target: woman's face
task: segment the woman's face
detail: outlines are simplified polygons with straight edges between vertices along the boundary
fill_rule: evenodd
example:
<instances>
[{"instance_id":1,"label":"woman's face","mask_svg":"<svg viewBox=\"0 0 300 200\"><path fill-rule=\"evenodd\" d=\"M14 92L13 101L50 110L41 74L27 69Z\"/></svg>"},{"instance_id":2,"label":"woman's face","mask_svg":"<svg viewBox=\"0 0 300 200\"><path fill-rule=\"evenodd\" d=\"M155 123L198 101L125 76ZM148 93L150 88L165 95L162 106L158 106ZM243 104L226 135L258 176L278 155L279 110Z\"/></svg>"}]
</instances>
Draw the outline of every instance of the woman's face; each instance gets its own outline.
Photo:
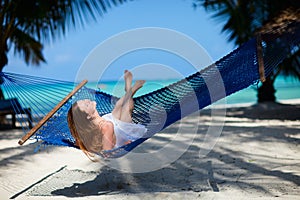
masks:
<instances>
[{"instance_id":1,"label":"woman's face","mask_svg":"<svg viewBox=\"0 0 300 200\"><path fill-rule=\"evenodd\" d=\"M77 105L79 109L83 112L87 114L87 116L92 116L96 111L96 103L97 102L93 101L87 99L83 99L85 100L81 100L77 101Z\"/></svg>"}]
</instances>

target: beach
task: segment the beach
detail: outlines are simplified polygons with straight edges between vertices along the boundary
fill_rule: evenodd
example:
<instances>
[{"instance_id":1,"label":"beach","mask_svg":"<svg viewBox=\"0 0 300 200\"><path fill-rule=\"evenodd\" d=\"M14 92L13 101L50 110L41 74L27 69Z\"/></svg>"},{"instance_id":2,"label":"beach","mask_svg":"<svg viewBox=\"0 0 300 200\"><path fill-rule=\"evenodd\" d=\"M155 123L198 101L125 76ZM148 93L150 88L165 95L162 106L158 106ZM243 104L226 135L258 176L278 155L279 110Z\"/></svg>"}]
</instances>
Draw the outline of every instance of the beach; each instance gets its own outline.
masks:
<instances>
[{"instance_id":1,"label":"beach","mask_svg":"<svg viewBox=\"0 0 300 200\"><path fill-rule=\"evenodd\" d=\"M0 132L1 145L0 180L0 193L1 199L67 199L76 197L76 199L299 199L300 189L300 99L276 103L268 103L248 105L227 105L225 116L223 110L217 110L205 109L193 114L170 126L142 144L130 153L151 153L167 146L179 130L185 136L180 147L169 145L169 155L178 153L179 158L155 170L138 173L129 172L125 170L119 170L104 162L96 163L91 162L83 153L74 148L49 146L37 148L39 144L29 142L20 147L17 142L23 134L22 129L7 129ZM221 130L220 134L216 134L211 139L209 133L210 128L214 130ZM125 168L133 169L137 164L144 164L131 162ZM189 147L182 152L179 150L185 143ZM204 141L210 141L210 147ZM196 136L193 132L197 126ZM150 165L145 159L145 165ZM122 169L122 165L118 166Z\"/></svg>"}]
</instances>

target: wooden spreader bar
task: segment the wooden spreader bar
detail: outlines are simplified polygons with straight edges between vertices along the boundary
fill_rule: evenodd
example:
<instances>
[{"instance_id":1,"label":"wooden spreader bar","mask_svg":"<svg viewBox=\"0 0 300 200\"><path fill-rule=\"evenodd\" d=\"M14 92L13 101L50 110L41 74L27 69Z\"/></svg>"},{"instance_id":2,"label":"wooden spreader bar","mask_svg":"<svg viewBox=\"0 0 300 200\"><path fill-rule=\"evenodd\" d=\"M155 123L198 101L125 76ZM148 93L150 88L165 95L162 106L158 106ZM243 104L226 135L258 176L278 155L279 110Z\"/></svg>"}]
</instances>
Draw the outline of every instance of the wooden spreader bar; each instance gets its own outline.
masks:
<instances>
[{"instance_id":1,"label":"wooden spreader bar","mask_svg":"<svg viewBox=\"0 0 300 200\"><path fill-rule=\"evenodd\" d=\"M37 123L29 132L20 139L18 143L21 145L23 145L31 136L35 134L37 130L47 122L62 106L77 92L89 81L86 80L84 80L76 86L68 95L53 108L47 115L43 117L44 118Z\"/></svg>"},{"instance_id":2,"label":"wooden spreader bar","mask_svg":"<svg viewBox=\"0 0 300 200\"><path fill-rule=\"evenodd\" d=\"M260 78L261 82L265 82L266 79L265 74L264 63L263 56L263 52L262 41L261 34L258 34L256 39L257 43L257 55L259 71Z\"/></svg>"}]
</instances>

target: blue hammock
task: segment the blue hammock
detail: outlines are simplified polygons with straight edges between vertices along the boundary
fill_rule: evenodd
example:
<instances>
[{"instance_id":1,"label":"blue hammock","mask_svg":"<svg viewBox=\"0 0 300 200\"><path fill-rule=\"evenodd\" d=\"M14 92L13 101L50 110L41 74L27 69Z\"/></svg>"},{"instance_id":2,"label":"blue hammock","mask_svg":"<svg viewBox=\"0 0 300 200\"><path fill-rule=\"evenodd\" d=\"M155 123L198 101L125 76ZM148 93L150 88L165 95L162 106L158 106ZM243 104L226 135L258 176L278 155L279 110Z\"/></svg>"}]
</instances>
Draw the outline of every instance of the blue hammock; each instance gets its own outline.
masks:
<instances>
[{"instance_id":1,"label":"blue hammock","mask_svg":"<svg viewBox=\"0 0 300 200\"><path fill-rule=\"evenodd\" d=\"M145 125L147 129L146 137L138 139L129 144L110 150L103 151L99 154L106 158L115 158L123 156L140 144L158 132L184 117L215 102L224 97L248 87L266 76L270 75L273 71L290 53L300 42L300 31L299 24L292 24L293 30L287 33L267 32L256 38L250 40L218 61L204 69L181 80L168 86L141 96L134 98L135 104L132 117L134 122ZM18 98L18 99L23 108L30 107L32 114L32 124L35 124L73 89L75 84L71 82L61 81L51 79L11 73L1 71L0 76L2 80L2 89L6 98ZM61 107L46 123L41 126L31 138L40 141L48 145L55 145L75 147L74 140L69 131L67 121L67 113L73 103L81 99L91 99L97 101L97 109L100 115L103 115L111 112L118 98L109 94L91 88L83 87L66 102ZM20 116L19 121L25 132L29 131L27 127L29 121ZM212 91L221 91L224 90L224 94L216 92L212 95ZM215 81L221 77L221 82Z\"/></svg>"}]
</instances>

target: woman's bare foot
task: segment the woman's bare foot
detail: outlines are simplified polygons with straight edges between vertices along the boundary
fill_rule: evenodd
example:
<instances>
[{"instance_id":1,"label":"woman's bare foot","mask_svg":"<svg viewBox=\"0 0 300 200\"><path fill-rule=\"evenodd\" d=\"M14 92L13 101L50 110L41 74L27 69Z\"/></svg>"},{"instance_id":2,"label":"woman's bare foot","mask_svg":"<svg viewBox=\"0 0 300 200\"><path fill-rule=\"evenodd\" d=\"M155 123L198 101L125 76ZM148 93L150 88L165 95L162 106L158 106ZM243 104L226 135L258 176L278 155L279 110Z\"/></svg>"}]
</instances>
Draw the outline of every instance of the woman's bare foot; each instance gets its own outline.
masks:
<instances>
[{"instance_id":1,"label":"woman's bare foot","mask_svg":"<svg viewBox=\"0 0 300 200\"><path fill-rule=\"evenodd\" d=\"M143 86L146 81L144 80L137 80L131 89L133 94L132 94L133 96L136 92L138 90Z\"/></svg>"},{"instance_id":2,"label":"woman's bare foot","mask_svg":"<svg viewBox=\"0 0 300 200\"><path fill-rule=\"evenodd\" d=\"M125 70L124 73L125 87L125 92L128 92L131 88L133 76L131 72L127 70Z\"/></svg>"}]
</instances>

